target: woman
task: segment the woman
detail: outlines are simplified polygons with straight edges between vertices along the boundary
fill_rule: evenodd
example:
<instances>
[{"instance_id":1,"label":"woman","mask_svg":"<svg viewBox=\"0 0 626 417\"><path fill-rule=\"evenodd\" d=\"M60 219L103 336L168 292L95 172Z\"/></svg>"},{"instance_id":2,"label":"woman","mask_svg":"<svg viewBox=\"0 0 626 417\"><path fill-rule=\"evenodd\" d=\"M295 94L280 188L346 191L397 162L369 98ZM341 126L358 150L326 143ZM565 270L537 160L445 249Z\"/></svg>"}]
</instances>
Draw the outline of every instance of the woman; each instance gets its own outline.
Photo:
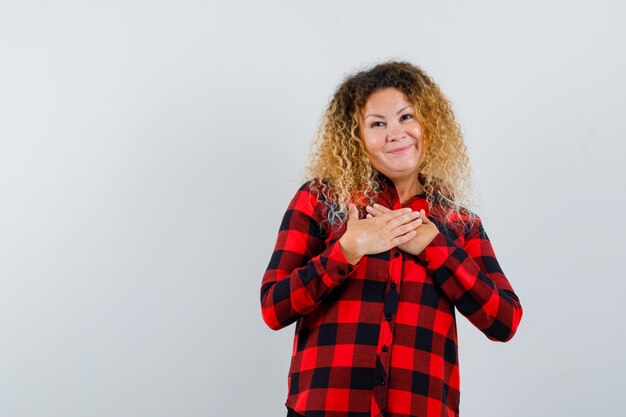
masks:
<instances>
[{"instance_id":1,"label":"woman","mask_svg":"<svg viewBox=\"0 0 626 417\"><path fill-rule=\"evenodd\" d=\"M457 416L459 411L459 376L455 308L491 340L505 342L513 338L523 313L519 299L501 269L479 217L466 208L465 198L471 188L469 164L465 146L449 103L435 83L420 69L406 62L387 62L347 77L337 89L324 115L309 169L309 179L298 189L284 216L271 260L263 277L261 289L262 316L267 325L275 331L297 321L288 384L287 415L311 417L399 416Z\"/></svg>"}]
</instances>

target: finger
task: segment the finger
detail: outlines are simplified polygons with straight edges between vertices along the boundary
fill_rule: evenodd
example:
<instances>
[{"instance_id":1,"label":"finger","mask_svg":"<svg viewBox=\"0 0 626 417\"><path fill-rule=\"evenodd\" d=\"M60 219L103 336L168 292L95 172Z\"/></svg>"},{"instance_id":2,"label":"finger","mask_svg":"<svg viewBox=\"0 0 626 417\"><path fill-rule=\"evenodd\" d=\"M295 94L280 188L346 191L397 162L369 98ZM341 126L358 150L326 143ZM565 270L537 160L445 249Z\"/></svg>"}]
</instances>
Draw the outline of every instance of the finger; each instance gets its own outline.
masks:
<instances>
[{"instance_id":1,"label":"finger","mask_svg":"<svg viewBox=\"0 0 626 417\"><path fill-rule=\"evenodd\" d=\"M349 221L354 220L359 220L359 214L357 209L355 205L351 203L349 204L348 219Z\"/></svg>"},{"instance_id":2,"label":"finger","mask_svg":"<svg viewBox=\"0 0 626 417\"><path fill-rule=\"evenodd\" d=\"M370 206L368 204L367 208L371 210L374 210L381 213L384 213L392 211L392 210L386 207L376 203L374 203L374 204Z\"/></svg>"},{"instance_id":3,"label":"finger","mask_svg":"<svg viewBox=\"0 0 626 417\"><path fill-rule=\"evenodd\" d=\"M366 216L366 218L369 218L367 219L372 218L374 217L372 215L368 213Z\"/></svg>"},{"instance_id":4,"label":"finger","mask_svg":"<svg viewBox=\"0 0 626 417\"><path fill-rule=\"evenodd\" d=\"M387 212L383 213L381 217L387 222L400 216L407 214L412 213L412 209L407 207L408 208L404 208L396 210L391 210ZM417 213L419 212L414 212Z\"/></svg>"},{"instance_id":5,"label":"finger","mask_svg":"<svg viewBox=\"0 0 626 417\"><path fill-rule=\"evenodd\" d=\"M384 212L374 207L370 206L366 206L366 211L374 216L378 216L383 214Z\"/></svg>"},{"instance_id":6,"label":"finger","mask_svg":"<svg viewBox=\"0 0 626 417\"><path fill-rule=\"evenodd\" d=\"M408 212L410 213L402 214L392 219L387 222L387 226L392 230L398 226L408 223L420 217L420 212Z\"/></svg>"},{"instance_id":7,"label":"finger","mask_svg":"<svg viewBox=\"0 0 626 417\"><path fill-rule=\"evenodd\" d=\"M423 223L426 224L432 223L428 217L426 216L425 211L424 209L421 209L420 212L421 215L419 216L423 219Z\"/></svg>"},{"instance_id":8,"label":"finger","mask_svg":"<svg viewBox=\"0 0 626 417\"><path fill-rule=\"evenodd\" d=\"M384 213L384 212L388 212L392 210L384 206L374 202L373 207L374 208Z\"/></svg>"},{"instance_id":9,"label":"finger","mask_svg":"<svg viewBox=\"0 0 626 417\"><path fill-rule=\"evenodd\" d=\"M404 244L412 239L416 236L416 232L413 230L403 235L396 237L391 240L391 242L394 247L400 245Z\"/></svg>"},{"instance_id":10,"label":"finger","mask_svg":"<svg viewBox=\"0 0 626 417\"><path fill-rule=\"evenodd\" d=\"M405 234L418 228L422 223L422 219L418 218L411 222L403 224L398 226L392 230L393 234L397 236Z\"/></svg>"}]
</instances>

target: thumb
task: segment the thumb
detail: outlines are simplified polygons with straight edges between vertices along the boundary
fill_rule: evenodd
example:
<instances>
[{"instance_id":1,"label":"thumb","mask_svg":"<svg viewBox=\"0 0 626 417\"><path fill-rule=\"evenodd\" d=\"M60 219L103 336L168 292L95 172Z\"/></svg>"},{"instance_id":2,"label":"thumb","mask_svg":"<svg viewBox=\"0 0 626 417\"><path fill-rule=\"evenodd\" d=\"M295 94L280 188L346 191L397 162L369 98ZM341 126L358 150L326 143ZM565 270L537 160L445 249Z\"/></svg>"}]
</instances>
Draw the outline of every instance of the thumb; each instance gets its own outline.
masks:
<instances>
[{"instance_id":1,"label":"thumb","mask_svg":"<svg viewBox=\"0 0 626 417\"><path fill-rule=\"evenodd\" d=\"M425 211L424 209L420 209L420 219L422 219L422 223L425 224L427 224L432 223L428 217L426 216Z\"/></svg>"},{"instance_id":2,"label":"thumb","mask_svg":"<svg viewBox=\"0 0 626 417\"><path fill-rule=\"evenodd\" d=\"M359 214L358 210L354 204L350 203L349 205L348 216L348 221L359 220Z\"/></svg>"}]
</instances>

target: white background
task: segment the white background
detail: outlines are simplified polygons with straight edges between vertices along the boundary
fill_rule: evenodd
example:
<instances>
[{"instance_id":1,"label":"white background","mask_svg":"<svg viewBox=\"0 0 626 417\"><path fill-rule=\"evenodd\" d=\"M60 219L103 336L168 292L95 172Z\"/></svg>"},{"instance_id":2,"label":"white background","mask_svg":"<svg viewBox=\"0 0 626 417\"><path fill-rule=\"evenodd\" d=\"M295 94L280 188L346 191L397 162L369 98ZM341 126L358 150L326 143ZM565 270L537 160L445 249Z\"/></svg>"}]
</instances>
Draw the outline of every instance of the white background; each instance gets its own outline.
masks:
<instances>
[{"instance_id":1,"label":"white background","mask_svg":"<svg viewBox=\"0 0 626 417\"><path fill-rule=\"evenodd\" d=\"M0 0L0 417L167 416L284 416L293 326L275 333L265 326L260 315L259 288L285 207L299 186L312 135L331 94L346 74L387 59L408 59L428 72L451 100L469 148L479 199L477 206L500 262L526 310L517 335L507 344L489 341L460 314L461 416L606 416L621 411L626 344L623 330L624 252L626 61L624 7L617 1L426 2L422 1L211 2L201 1L35 1Z\"/></svg>"}]
</instances>

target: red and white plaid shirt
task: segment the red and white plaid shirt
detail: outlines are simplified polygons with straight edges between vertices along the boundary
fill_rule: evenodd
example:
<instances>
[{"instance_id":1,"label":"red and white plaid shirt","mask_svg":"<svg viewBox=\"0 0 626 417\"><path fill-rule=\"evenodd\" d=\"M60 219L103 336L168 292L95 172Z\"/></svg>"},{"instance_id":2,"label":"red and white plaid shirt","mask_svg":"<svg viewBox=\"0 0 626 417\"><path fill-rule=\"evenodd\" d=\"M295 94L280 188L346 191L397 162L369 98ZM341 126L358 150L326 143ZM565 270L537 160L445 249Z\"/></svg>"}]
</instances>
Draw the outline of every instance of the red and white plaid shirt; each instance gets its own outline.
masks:
<instances>
[{"instance_id":1,"label":"red and white plaid shirt","mask_svg":"<svg viewBox=\"0 0 626 417\"><path fill-rule=\"evenodd\" d=\"M460 395L455 308L491 340L506 342L515 334L523 313L519 299L501 269L481 222L477 221L469 231L462 232L431 217L425 194L416 195L402 206L392 182L381 173L378 203L392 209L411 207L414 211L425 209L426 214L438 227L440 232L418 257L395 248L379 254L363 256L356 265L350 264L343 255L338 240L345 231L345 224L337 233L322 225L326 211L324 205L311 191L311 181L304 184L292 199L282 221L273 253L262 280L261 293L262 317L269 327L277 330L297 321L288 381L287 407L306 417L422 417L458 416Z\"/></svg>"}]
</instances>

